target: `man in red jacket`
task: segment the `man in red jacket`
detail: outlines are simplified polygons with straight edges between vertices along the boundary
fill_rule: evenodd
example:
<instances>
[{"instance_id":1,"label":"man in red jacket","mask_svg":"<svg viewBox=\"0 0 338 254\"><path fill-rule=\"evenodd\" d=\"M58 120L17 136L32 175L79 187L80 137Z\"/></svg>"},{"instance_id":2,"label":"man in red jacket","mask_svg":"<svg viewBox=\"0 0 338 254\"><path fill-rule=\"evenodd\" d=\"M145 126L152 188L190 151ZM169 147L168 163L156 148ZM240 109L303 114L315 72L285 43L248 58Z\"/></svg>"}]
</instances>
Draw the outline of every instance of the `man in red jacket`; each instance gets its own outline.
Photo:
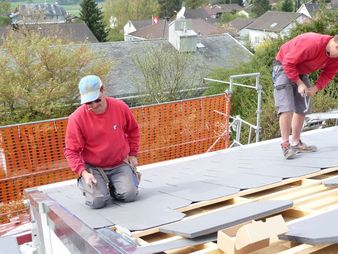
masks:
<instances>
[{"instance_id":1,"label":"man in red jacket","mask_svg":"<svg viewBox=\"0 0 338 254\"><path fill-rule=\"evenodd\" d=\"M138 192L138 182L135 176L135 168L137 165L137 154L139 147L139 128L128 106L123 102L114 98L106 97L104 87L99 77L95 75L89 75L82 78L79 83L79 89L81 97L81 106L70 115L66 132L65 145L65 155L70 167L79 177L78 184L81 189L92 189L96 190L94 196L87 192L83 192L86 197L86 204L93 208L100 208L105 206L110 197L128 202L136 200Z\"/></svg>"},{"instance_id":2,"label":"man in red jacket","mask_svg":"<svg viewBox=\"0 0 338 254\"><path fill-rule=\"evenodd\" d=\"M285 159L293 158L298 152L312 152L318 149L314 146L305 144L301 141L300 137L304 122L305 114L312 112L308 105L310 97L314 96L317 92L325 88L336 75L338 68L338 35L332 36L315 33L304 33L294 38L282 45L276 56L273 68L272 76L274 83L274 92L275 104L278 111L280 128L282 141L281 145ZM321 70L320 76L312 87L308 78L308 74L317 70ZM289 142L290 131L291 129L291 142Z\"/></svg>"}]
</instances>

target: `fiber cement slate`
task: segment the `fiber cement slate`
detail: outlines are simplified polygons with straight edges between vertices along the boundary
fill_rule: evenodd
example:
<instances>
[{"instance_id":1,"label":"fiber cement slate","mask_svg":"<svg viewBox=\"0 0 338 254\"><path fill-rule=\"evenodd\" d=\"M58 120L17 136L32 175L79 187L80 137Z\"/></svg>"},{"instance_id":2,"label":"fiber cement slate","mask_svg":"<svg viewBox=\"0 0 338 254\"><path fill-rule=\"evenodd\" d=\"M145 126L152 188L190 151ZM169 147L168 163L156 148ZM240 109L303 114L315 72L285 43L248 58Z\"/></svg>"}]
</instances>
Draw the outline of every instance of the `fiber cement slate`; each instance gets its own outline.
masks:
<instances>
[{"instance_id":1,"label":"fiber cement slate","mask_svg":"<svg viewBox=\"0 0 338 254\"><path fill-rule=\"evenodd\" d=\"M12 236L3 236L5 237L0 237L0 254L21 254L16 238Z\"/></svg>"},{"instance_id":2,"label":"fiber cement slate","mask_svg":"<svg viewBox=\"0 0 338 254\"><path fill-rule=\"evenodd\" d=\"M319 215L310 217L288 225L289 230L288 233L279 236L280 239L293 241L301 243L312 244L338 244L338 209L337 209Z\"/></svg>"},{"instance_id":3,"label":"fiber cement slate","mask_svg":"<svg viewBox=\"0 0 338 254\"><path fill-rule=\"evenodd\" d=\"M325 186L330 187L338 187L338 176L336 177L335 177L325 180L322 182Z\"/></svg>"},{"instance_id":4,"label":"fiber cement slate","mask_svg":"<svg viewBox=\"0 0 338 254\"><path fill-rule=\"evenodd\" d=\"M192 246L214 241L218 238L216 233L208 235L199 237L191 239L180 239L160 244L156 244L137 248L136 251L132 252L134 254L142 254L157 253L161 253L165 251Z\"/></svg>"},{"instance_id":5,"label":"fiber cement slate","mask_svg":"<svg viewBox=\"0 0 338 254\"><path fill-rule=\"evenodd\" d=\"M177 235L188 238L193 238L217 232L219 230L233 226L248 221L257 219L275 214L285 210L293 206L293 202L285 200L264 200L266 201L255 202L242 204L232 208L225 209L204 215L195 218L177 222L172 224L160 227L160 232L176 234Z\"/></svg>"},{"instance_id":6,"label":"fiber cement slate","mask_svg":"<svg viewBox=\"0 0 338 254\"><path fill-rule=\"evenodd\" d=\"M119 223L131 230L154 227L179 220L184 217L184 214L178 213L174 210L186 206L192 203L236 194L240 189L257 188L275 183L287 178L306 176L327 167L338 166L338 126L317 131L304 133L302 139L305 143L317 145L319 149L317 153L301 154L292 160L284 160L278 139L271 141L228 149L210 153L158 164L145 167L142 173L142 179L139 192L139 197L136 202L126 203L114 201L109 203L107 207L99 210L93 210L86 207L81 192L77 189L76 184L67 186L63 185L44 191L69 211L93 228L99 228ZM144 220L141 225L136 221L128 220L128 216L134 217L141 216Z\"/></svg>"},{"instance_id":7,"label":"fiber cement slate","mask_svg":"<svg viewBox=\"0 0 338 254\"><path fill-rule=\"evenodd\" d=\"M191 200L193 202L204 201L219 198L224 196L228 196L239 192L239 189L227 187L220 185L213 184L202 182L189 182L178 185L180 186L172 186L164 188L161 192L171 195Z\"/></svg>"}]
</instances>

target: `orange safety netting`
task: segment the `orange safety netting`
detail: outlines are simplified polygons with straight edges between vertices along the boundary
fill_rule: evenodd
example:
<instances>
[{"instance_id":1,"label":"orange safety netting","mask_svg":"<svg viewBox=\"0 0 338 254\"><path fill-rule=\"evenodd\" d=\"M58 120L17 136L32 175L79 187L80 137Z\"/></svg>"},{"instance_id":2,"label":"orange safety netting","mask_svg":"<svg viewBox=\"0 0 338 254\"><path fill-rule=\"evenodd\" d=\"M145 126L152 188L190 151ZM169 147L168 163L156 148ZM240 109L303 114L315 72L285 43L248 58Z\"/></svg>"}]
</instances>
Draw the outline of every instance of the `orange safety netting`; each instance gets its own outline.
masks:
<instances>
[{"instance_id":1,"label":"orange safety netting","mask_svg":"<svg viewBox=\"0 0 338 254\"><path fill-rule=\"evenodd\" d=\"M223 95L212 96L169 103L132 108L133 113L140 127L141 135L140 151L138 156L139 162L142 165L206 152L227 128L229 121L228 117L215 112L214 110L229 113L229 99ZM23 190L27 188L71 179L77 176L70 170L63 154L65 132L67 125L67 119L61 119L0 127L0 202L5 203L14 200L19 200L23 198ZM211 149L217 150L226 148L229 144L228 135L224 135Z\"/></svg>"}]
</instances>

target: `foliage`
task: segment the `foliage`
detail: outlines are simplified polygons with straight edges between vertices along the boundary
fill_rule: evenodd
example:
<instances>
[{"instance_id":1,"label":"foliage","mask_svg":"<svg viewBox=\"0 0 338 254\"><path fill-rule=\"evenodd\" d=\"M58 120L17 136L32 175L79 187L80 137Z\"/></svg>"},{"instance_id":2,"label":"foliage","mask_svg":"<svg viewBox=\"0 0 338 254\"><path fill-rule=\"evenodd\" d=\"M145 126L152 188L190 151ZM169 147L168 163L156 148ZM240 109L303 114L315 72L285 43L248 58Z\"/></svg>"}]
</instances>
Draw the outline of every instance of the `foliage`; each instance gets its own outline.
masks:
<instances>
[{"instance_id":1,"label":"foliage","mask_svg":"<svg viewBox=\"0 0 338 254\"><path fill-rule=\"evenodd\" d=\"M188 91L184 95L185 98L190 96L194 92L192 88L200 87L202 84L203 77L205 77L205 68L201 67L199 59L193 59L193 55L189 53L183 53L178 51L169 45L160 44L156 46L146 48L144 52L140 53L136 53L133 57L133 61L144 77L144 80L135 81L137 85L136 86L140 93L144 93L150 96L144 99L145 104L150 102L155 103L165 102L180 99L182 99L182 95L180 91L184 90Z\"/></svg>"},{"instance_id":2,"label":"foliage","mask_svg":"<svg viewBox=\"0 0 338 254\"><path fill-rule=\"evenodd\" d=\"M188 8L191 8L192 9L200 7L205 5L209 2L206 0L185 0L182 5Z\"/></svg>"},{"instance_id":3,"label":"foliage","mask_svg":"<svg viewBox=\"0 0 338 254\"><path fill-rule=\"evenodd\" d=\"M151 19L152 16L157 16L159 13L159 6L157 0L106 0L103 5L104 13L104 19L106 24L110 24L111 17L116 18L117 22L116 26L111 28L119 30L125 25L128 20L138 20ZM116 32L112 32L112 33L116 35Z\"/></svg>"},{"instance_id":4,"label":"foliage","mask_svg":"<svg viewBox=\"0 0 338 254\"><path fill-rule=\"evenodd\" d=\"M263 140L277 137L280 135L279 130L278 117L275 110L273 95L273 88L271 76L272 63L280 46L288 40L304 32L316 32L334 35L338 32L336 19L337 13L326 10L319 12L317 17L316 17L308 23L300 24L292 30L289 37L273 39L266 41L256 48L255 54L250 62L232 70L218 70L209 75L210 77L218 80L229 81L229 75L258 72L260 73L260 83L263 89L261 121L261 137ZM231 104L231 115L240 115L245 120L251 123L256 123L256 106L257 94L239 88L235 88L233 92ZM330 85L324 90L317 94L312 100L312 106L313 112L324 112L332 109L337 108L338 91L335 85ZM215 94L220 93L227 89L229 85L218 83L210 83L208 89L205 94ZM319 72L315 72L310 75L310 80L313 84L318 77ZM248 85L252 85L252 81L243 79L238 82ZM245 141L247 137L247 130L244 130L243 136ZM338 81L337 75L332 83L337 85Z\"/></svg>"},{"instance_id":5,"label":"foliage","mask_svg":"<svg viewBox=\"0 0 338 254\"><path fill-rule=\"evenodd\" d=\"M124 41L124 35L120 30L115 28L116 29L110 29L108 36L108 41Z\"/></svg>"},{"instance_id":6,"label":"foliage","mask_svg":"<svg viewBox=\"0 0 338 254\"><path fill-rule=\"evenodd\" d=\"M97 63L99 55L95 54L84 44L76 47L63 47L60 40L54 38L42 37L33 32L27 32L23 35L12 31L3 41L2 51L0 55L0 67L1 71L0 82L0 121L0 125L39 120L65 116L74 110L74 106L78 101L78 94L77 85L80 78L85 75L92 73L105 77L111 64L107 62L98 64Z\"/></svg>"},{"instance_id":7,"label":"foliage","mask_svg":"<svg viewBox=\"0 0 338 254\"><path fill-rule=\"evenodd\" d=\"M11 11L11 6L10 2L9 2L2 0L0 2L0 15L9 14Z\"/></svg>"},{"instance_id":8,"label":"foliage","mask_svg":"<svg viewBox=\"0 0 338 254\"><path fill-rule=\"evenodd\" d=\"M93 33L97 39L101 42L105 42L107 39L107 31L105 26L103 22L103 14L101 10L98 6L95 0L83 0L81 4L80 5L81 8L80 13L80 17L87 25Z\"/></svg>"},{"instance_id":9,"label":"foliage","mask_svg":"<svg viewBox=\"0 0 338 254\"><path fill-rule=\"evenodd\" d=\"M265 13L266 11L271 10L271 6L268 0L253 0L253 4L252 11L255 16L258 17Z\"/></svg>"},{"instance_id":10,"label":"foliage","mask_svg":"<svg viewBox=\"0 0 338 254\"><path fill-rule=\"evenodd\" d=\"M10 24L11 24L11 19L8 17L0 16L0 26L6 26Z\"/></svg>"},{"instance_id":11,"label":"foliage","mask_svg":"<svg viewBox=\"0 0 338 254\"><path fill-rule=\"evenodd\" d=\"M158 0L158 2L160 6L160 17L163 18L170 18L175 15L175 12L178 12L181 8L182 4L182 0Z\"/></svg>"},{"instance_id":12,"label":"foliage","mask_svg":"<svg viewBox=\"0 0 338 254\"><path fill-rule=\"evenodd\" d=\"M239 17L244 17L245 19L245 16L240 14L231 12L232 13L223 13L220 18L219 22L222 24L230 22L235 19Z\"/></svg>"},{"instance_id":13,"label":"foliage","mask_svg":"<svg viewBox=\"0 0 338 254\"><path fill-rule=\"evenodd\" d=\"M281 11L288 12L292 12L293 10L293 1L291 0L285 0L282 2Z\"/></svg>"}]
</instances>

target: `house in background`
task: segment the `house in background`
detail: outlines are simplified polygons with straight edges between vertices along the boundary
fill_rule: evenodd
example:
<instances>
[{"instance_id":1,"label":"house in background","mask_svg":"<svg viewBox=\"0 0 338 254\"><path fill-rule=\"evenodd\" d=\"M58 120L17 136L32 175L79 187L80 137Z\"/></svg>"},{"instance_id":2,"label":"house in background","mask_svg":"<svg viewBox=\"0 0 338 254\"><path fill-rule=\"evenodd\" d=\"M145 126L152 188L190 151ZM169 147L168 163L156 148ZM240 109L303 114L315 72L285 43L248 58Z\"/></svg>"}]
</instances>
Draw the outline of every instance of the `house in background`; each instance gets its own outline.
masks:
<instances>
[{"instance_id":1,"label":"house in background","mask_svg":"<svg viewBox=\"0 0 338 254\"><path fill-rule=\"evenodd\" d=\"M320 4L318 3L303 3L297 11L297 13L301 13L310 18L313 18L317 11L318 12L320 9Z\"/></svg>"},{"instance_id":2,"label":"house in background","mask_svg":"<svg viewBox=\"0 0 338 254\"><path fill-rule=\"evenodd\" d=\"M244 29L248 26L253 22L256 20L253 18L242 18L240 17L235 19L230 22L229 23L230 27L234 29L234 33L238 36L242 38L248 36L249 31Z\"/></svg>"},{"instance_id":3,"label":"house in background","mask_svg":"<svg viewBox=\"0 0 338 254\"><path fill-rule=\"evenodd\" d=\"M132 21L128 21L125 27L139 27L138 29L134 31L129 33L125 33L124 36L125 41L145 40L154 39L168 39L169 26L172 22L164 20L160 20L155 24L151 24L151 21L141 23L146 25L140 28L140 23L133 23ZM225 33L226 29L209 23L201 19L184 19L190 24L191 22L192 29L199 35L203 36L221 34ZM125 28L124 31L128 31Z\"/></svg>"},{"instance_id":4,"label":"house in background","mask_svg":"<svg viewBox=\"0 0 338 254\"><path fill-rule=\"evenodd\" d=\"M168 39L156 39L102 43L88 44L100 57L97 61L104 61L111 60L116 63L109 73L106 78L106 89L109 96L121 97L126 96L136 95L142 92L142 87L145 87L145 79L140 70L135 63L134 58L136 56L143 57L149 53L149 49L161 47L166 48L171 48L179 52L189 52L189 66L197 66L201 73L189 73L194 83L194 87L200 87L204 77L216 68L222 68L231 69L251 60L252 53L240 44L238 41L228 34L203 36L199 36L197 32L193 30L192 22L183 18L182 19L171 22L169 28ZM166 64L167 59L162 59L163 63ZM202 78L195 78L202 75Z\"/></svg>"},{"instance_id":5,"label":"house in background","mask_svg":"<svg viewBox=\"0 0 338 254\"><path fill-rule=\"evenodd\" d=\"M64 8L56 4L43 3L35 4L20 4L15 13L12 13L10 16L12 24L31 24L52 23L65 23L68 15Z\"/></svg>"},{"instance_id":6,"label":"house in background","mask_svg":"<svg viewBox=\"0 0 338 254\"><path fill-rule=\"evenodd\" d=\"M26 24L4 27L0 27L0 45L2 45L2 41L7 35L11 30L17 32L17 33L29 31L33 31L39 34L43 37L49 37L62 40L65 44L70 43L86 43L84 42L93 43L97 43L98 41L92 32L84 22L80 23L64 23L42 24Z\"/></svg>"},{"instance_id":7,"label":"house in background","mask_svg":"<svg viewBox=\"0 0 338 254\"><path fill-rule=\"evenodd\" d=\"M294 27L298 23L303 23L309 21L309 18L305 15L301 13L285 12L272 11L268 11L265 13L250 24L244 28L240 30L240 33L249 35L248 36L251 44L254 48L268 38L277 38L278 36L282 36L289 35L290 29Z\"/></svg>"},{"instance_id":8,"label":"house in background","mask_svg":"<svg viewBox=\"0 0 338 254\"><path fill-rule=\"evenodd\" d=\"M244 16L249 17L249 13L245 10L247 9L237 4L213 4L215 5L210 5L203 7L202 7L195 9L187 9L184 16L187 18L192 19L201 19L210 23L215 23L220 18L222 14L227 13L237 13Z\"/></svg>"}]
</instances>

